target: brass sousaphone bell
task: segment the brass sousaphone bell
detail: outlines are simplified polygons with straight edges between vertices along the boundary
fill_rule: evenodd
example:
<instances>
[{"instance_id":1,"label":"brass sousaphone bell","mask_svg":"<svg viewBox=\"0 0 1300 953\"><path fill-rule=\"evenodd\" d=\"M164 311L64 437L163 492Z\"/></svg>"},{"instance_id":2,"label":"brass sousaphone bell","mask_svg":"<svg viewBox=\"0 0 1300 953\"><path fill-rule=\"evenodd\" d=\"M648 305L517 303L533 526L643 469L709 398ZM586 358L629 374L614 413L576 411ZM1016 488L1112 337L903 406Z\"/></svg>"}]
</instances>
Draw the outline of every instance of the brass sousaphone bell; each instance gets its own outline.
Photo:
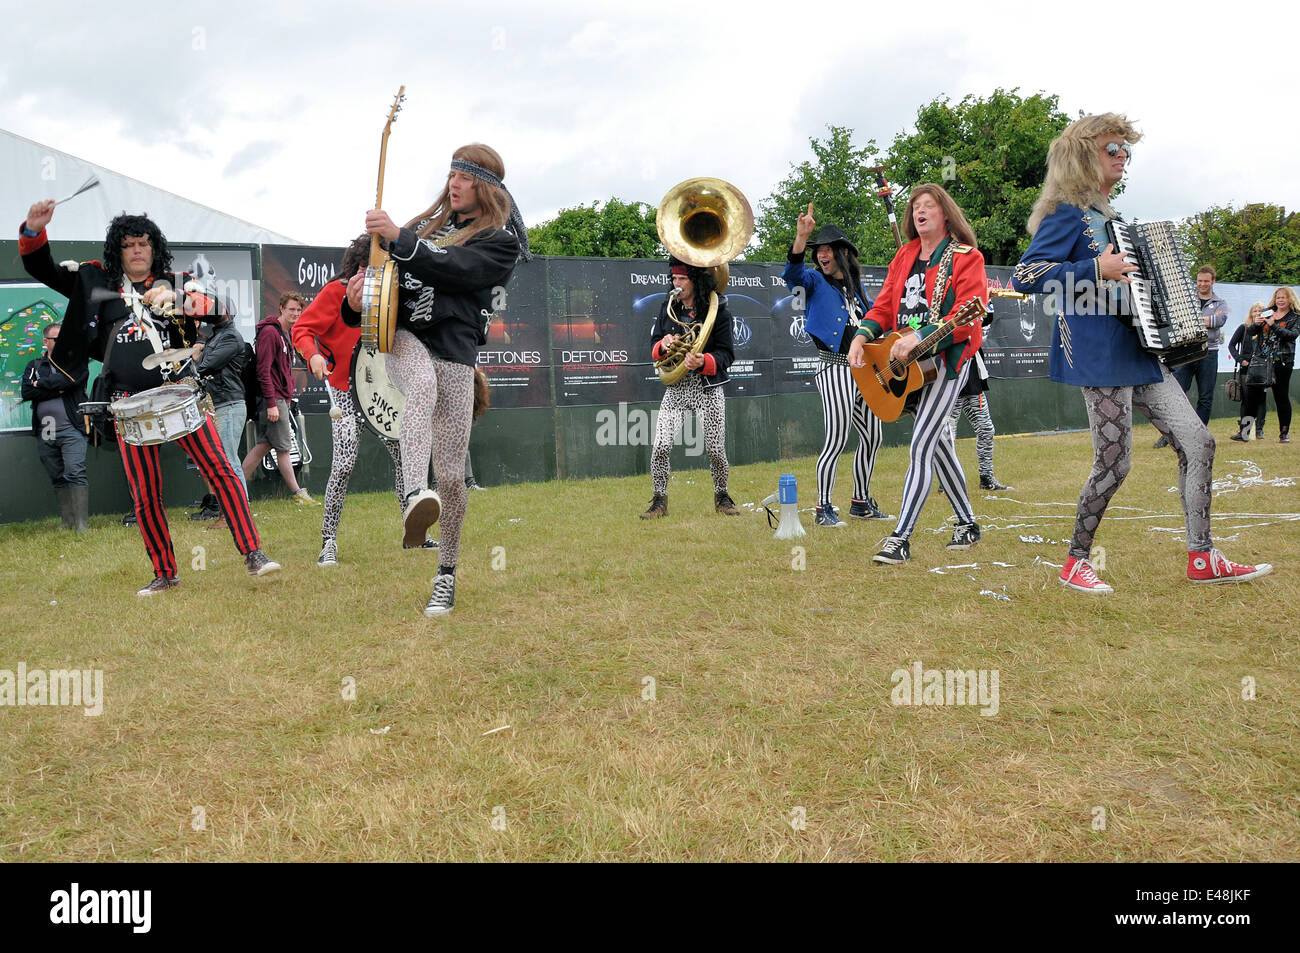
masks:
<instances>
[{"instance_id":1,"label":"brass sousaphone bell","mask_svg":"<svg viewBox=\"0 0 1300 953\"><path fill-rule=\"evenodd\" d=\"M754 220L752 210L745 196L734 186L719 178L699 177L686 180L671 188L658 206L656 224L661 243L671 255L692 266L710 271L719 290L725 289L729 279L728 263L743 251L752 236ZM669 302L667 315L684 329L655 366L662 384L676 384L686 373L684 361L687 354L701 352L707 344L718 311L718 299L715 291L710 296L707 316L701 325L688 325L676 317L673 298Z\"/></svg>"}]
</instances>

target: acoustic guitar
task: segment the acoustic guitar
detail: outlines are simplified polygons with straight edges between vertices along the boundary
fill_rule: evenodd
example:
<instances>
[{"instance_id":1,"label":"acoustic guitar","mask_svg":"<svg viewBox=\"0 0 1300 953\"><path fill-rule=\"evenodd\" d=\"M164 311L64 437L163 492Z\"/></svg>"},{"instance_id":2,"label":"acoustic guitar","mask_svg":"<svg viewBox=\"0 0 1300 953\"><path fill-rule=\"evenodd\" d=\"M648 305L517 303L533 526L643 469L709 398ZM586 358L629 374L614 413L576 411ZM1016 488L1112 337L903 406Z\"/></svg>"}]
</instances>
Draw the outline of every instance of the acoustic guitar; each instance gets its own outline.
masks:
<instances>
[{"instance_id":1,"label":"acoustic guitar","mask_svg":"<svg viewBox=\"0 0 1300 953\"><path fill-rule=\"evenodd\" d=\"M982 318L986 311L985 303L977 297L973 297L944 320L937 330L924 339L906 363L891 360L890 353L894 342L900 338L903 332L896 331L875 342L866 344L864 349L865 367L851 367L852 376L867 405L882 422L896 421L904 411L909 395L935 380L939 372L938 351L950 344L952 332L957 328Z\"/></svg>"}]
</instances>

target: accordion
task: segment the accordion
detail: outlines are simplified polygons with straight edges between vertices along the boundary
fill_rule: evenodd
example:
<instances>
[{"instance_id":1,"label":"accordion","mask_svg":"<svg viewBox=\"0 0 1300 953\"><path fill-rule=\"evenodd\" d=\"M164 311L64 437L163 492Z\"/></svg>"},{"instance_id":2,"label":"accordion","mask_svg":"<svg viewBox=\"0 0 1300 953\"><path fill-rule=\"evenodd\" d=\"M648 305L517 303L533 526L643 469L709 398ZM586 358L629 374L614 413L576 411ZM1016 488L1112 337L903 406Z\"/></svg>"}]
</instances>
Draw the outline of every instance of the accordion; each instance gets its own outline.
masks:
<instances>
[{"instance_id":1,"label":"accordion","mask_svg":"<svg viewBox=\"0 0 1300 953\"><path fill-rule=\"evenodd\" d=\"M1183 254L1175 223L1169 221L1133 224L1114 220L1107 223L1107 232L1117 251L1139 267L1138 273L1130 273L1129 314L1143 348L1155 355L1170 368L1202 359L1208 352L1208 334L1201 315L1195 287Z\"/></svg>"}]
</instances>

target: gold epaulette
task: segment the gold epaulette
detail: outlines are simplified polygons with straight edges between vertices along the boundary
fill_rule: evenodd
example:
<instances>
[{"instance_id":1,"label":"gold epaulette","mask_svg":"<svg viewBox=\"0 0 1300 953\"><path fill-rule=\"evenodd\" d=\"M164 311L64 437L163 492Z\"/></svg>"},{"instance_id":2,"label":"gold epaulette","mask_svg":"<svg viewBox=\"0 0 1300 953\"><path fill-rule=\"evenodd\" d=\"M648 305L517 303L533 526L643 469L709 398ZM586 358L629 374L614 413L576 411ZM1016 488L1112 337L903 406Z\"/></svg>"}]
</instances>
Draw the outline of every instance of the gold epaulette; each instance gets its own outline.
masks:
<instances>
[{"instance_id":1,"label":"gold epaulette","mask_svg":"<svg viewBox=\"0 0 1300 953\"><path fill-rule=\"evenodd\" d=\"M970 245L954 242L953 249L954 254L963 254L968 253L974 250L974 247Z\"/></svg>"}]
</instances>

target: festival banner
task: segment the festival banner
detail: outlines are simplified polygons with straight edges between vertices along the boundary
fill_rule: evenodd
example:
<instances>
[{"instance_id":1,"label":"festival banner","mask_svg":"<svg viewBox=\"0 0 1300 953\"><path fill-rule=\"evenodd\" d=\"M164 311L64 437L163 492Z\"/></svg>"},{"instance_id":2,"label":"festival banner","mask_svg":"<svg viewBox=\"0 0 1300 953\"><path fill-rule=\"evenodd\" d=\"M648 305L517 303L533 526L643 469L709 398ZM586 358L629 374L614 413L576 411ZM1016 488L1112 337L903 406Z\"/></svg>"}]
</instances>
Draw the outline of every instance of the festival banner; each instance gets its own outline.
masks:
<instances>
[{"instance_id":1,"label":"festival banner","mask_svg":"<svg viewBox=\"0 0 1300 953\"><path fill-rule=\"evenodd\" d=\"M478 367L487 376L490 387L490 406L494 408L551 407L551 365L548 344L548 328L545 290L547 262L535 259L518 264L492 316L485 345L479 349L477 356Z\"/></svg>"},{"instance_id":2,"label":"festival banner","mask_svg":"<svg viewBox=\"0 0 1300 953\"><path fill-rule=\"evenodd\" d=\"M299 292L308 305L335 276L345 251L345 247L288 245L263 245L262 250L263 275L260 313L251 315L253 327L246 333L241 326L246 341L253 343L255 338L255 325L267 316L278 315L280 298L284 293ZM318 381L308 371L300 354L295 349L292 354L295 383L295 395L301 411L306 414L328 413L331 405L324 381ZM336 355L336 360L352 361L350 355Z\"/></svg>"}]
</instances>

